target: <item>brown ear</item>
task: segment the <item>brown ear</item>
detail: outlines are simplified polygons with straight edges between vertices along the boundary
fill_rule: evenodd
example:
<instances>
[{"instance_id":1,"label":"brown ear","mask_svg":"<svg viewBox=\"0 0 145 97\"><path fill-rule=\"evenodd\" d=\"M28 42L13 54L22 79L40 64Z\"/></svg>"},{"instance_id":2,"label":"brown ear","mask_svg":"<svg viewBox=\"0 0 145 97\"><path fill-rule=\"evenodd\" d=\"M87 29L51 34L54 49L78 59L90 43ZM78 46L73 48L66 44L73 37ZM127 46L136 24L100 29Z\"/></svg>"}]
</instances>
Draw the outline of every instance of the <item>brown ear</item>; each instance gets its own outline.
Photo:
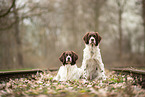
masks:
<instances>
[{"instance_id":1,"label":"brown ear","mask_svg":"<svg viewBox=\"0 0 145 97\"><path fill-rule=\"evenodd\" d=\"M71 65L77 64L76 63L77 58L78 60L78 55L73 51L71 51L72 53L72 61Z\"/></svg>"},{"instance_id":2,"label":"brown ear","mask_svg":"<svg viewBox=\"0 0 145 97\"><path fill-rule=\"evenodd\" d=\"M97 31L96 33L96 38L95 36L96 40L96 46L99 44L102 38L101 37L98 33Z\"/></svg>"},{"instance_id":3,"label":"brown ear","mask_svg":"<svg viewBox=\"0 0 145 97\"><path fill-rule=\"evenodd\" d=\"M88 38L89 32L88 32L84 35L83 39L86 44L89 44L89 39Z\"/></svg>"},{"instance_id":4,"label":"brown ear","mask_svg":"<svg viewBox=\"0 0 145 97\"><path fill-rule=\"evenodd\" d=\"M63 64L64 66L66 62L65 61L65 52L63 52L59 58L59 59Z\"/></svg>"}]
</instances>

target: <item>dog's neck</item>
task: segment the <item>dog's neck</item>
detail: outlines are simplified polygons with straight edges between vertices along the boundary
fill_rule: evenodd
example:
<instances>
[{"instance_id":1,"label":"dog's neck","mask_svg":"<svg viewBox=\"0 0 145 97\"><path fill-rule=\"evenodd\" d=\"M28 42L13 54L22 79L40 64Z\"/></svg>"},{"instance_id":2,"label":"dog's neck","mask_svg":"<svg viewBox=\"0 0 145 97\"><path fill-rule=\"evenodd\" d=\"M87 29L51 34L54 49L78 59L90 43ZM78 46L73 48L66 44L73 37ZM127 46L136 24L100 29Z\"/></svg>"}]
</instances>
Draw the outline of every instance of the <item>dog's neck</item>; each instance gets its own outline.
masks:
<instances>
[{"instance_id":1,"label":"dog's neck","mask_svg":"<svg viewBox=\"0 0 145 97\"><path fill-rule=\"evenodd\" d=\"M89 50L91 54L92 57L96 51L99 47L99 45L97 46L90 44L86 44L86 48L89 49Z\"/></svg>"},{"instance_id":2,"label":"dog's neck","mask_svg":"<svg viewBox=\"0 0 145 97\"><path fill-rule=\"evenodd\" d=\"M91 44L90 47L91 47L90 50L91 56L95 55L94 54L94 46L96 45Z\"/></svg>"}]
</instances>

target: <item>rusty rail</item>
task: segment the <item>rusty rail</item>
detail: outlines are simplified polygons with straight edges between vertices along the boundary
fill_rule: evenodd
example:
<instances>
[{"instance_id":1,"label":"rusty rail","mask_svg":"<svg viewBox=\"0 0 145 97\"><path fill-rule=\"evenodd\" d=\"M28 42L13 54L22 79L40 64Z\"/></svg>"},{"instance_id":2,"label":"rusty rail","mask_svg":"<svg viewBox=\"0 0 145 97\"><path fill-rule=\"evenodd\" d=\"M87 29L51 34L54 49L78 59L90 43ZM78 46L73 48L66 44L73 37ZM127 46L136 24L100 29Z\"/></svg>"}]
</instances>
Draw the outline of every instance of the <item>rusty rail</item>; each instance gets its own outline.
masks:
<instances>
[{"instance_id":1,"label":"rusty rail","mask_svg":"<svg viewBox=\"0 0 145 97\"><path fill-rule=\"evenodd\" d=\"M10 81L8 80L18 78L25 77L23 78L31 76L32 74L36 74L38 72L42 72L42 70L40 69L35 69L31 70L24 70L12 71L8 71L0 72L0 82L5 81Z\"/></svg>"},{"instance_id":2,"label":"rusty rail","mask_svg":"<svg viewBox=\"0 0 145 97\"><path fill-rule=\"evenodd\" d=\"M140 70L128 68L112 68L108 70L114 71L118 74L121 73L121 74L126 76L126 81L127 79L127 75L131 75L134 79L135 83L133 84L139 84L143 87L141 88L145 88L145 70Z\"/></svg>"},{"instance_id":3,"label":"rusty rail","mask_svg":"<svg viewBox=\"0 0 145 97\"><path fill-rule=\"evenodd\" d=\"M0 72L0 82L7 81L11 80L9 79L22 78L27 78L32 76L32 74L36 74L41 72L50 71L50 72L57 71L57 69L51 69L45 70L37 69L34 69L30 70L22 70L12 71L8 71Z\"/></svg>"}]
</instances>

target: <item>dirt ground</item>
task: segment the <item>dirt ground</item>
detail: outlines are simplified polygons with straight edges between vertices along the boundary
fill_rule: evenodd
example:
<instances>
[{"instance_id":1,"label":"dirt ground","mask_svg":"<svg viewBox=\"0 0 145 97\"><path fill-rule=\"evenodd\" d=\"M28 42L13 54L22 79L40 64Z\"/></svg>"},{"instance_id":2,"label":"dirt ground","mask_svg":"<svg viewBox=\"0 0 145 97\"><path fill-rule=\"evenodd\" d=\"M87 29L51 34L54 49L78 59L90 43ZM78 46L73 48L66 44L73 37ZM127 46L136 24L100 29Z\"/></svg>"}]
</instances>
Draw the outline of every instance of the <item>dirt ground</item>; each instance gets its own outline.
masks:
<instances>
[{"instance_id":1,"label":"dirt ground","mask_svg":"<svg viewBox=\"0 0 145 97\"><path fill-rule=\"evenodd\" d=\"M144 97L145 95L145 90L140 87L142 86L138 85L133 85L134 81L132 77L128 75L127 78L127 82L125 82L125 76L120 74L118 75L113 71L106 70L107 80L104 81L100 80L95 80L91 81L83 79L71 81L64 81L66 82L61 81L57 81L53 80L53 77L58 73L56 72L47 72L39 73L35 75L31 75L33 76L28 78L23 78L11 80L7 82L4 82L0 83L0 96L8 97L17 96L25 96L30 97L34 96L39 97L57 96L71 97L69 96L76 97L97 97L95 96L102 97Z\"/></svg>"}]
</instances>

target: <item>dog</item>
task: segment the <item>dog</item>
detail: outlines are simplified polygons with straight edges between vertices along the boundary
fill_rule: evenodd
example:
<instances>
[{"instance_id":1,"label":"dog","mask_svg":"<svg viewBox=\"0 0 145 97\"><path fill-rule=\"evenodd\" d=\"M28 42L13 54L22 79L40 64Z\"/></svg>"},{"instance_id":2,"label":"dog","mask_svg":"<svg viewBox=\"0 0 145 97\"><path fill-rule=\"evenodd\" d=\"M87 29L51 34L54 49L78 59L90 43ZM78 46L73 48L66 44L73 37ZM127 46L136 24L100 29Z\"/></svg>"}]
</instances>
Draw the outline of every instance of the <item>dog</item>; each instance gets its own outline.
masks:
<instances>
[{"instance_id":1,"label":"dog","mask_svg":"<svg viewBox=\"0 0 145 97\"><path fill-rule=\"evenodd\" d=\"M78 80L82 74L83 72L83 70L82 69L77 67L76 62L78 58L78 55L73 51L67 51L63 52L59 58L59 59L62 63L62 66L60 67L56 76L54 79L55 80L61 81L74 80Z\"/></svg>"},{"instance_id":2,"label":"dog","mask_svg":"<svg viewBox=\"0 0 145 97\"><path fill-rule=\"evenodd\" d=\"M102 38L101 37L98 33L99 32L88 32L84 35L83 39L85 43L85 47L83 51L83 59L81 68L84 70L83 78L84 76L87 79L92 80L98 78L96 79L101 79L105 80L106 78L105 74L104 65L102 61L101 55L99 47L99 44Z\"/></svg>"}]
</instances>

